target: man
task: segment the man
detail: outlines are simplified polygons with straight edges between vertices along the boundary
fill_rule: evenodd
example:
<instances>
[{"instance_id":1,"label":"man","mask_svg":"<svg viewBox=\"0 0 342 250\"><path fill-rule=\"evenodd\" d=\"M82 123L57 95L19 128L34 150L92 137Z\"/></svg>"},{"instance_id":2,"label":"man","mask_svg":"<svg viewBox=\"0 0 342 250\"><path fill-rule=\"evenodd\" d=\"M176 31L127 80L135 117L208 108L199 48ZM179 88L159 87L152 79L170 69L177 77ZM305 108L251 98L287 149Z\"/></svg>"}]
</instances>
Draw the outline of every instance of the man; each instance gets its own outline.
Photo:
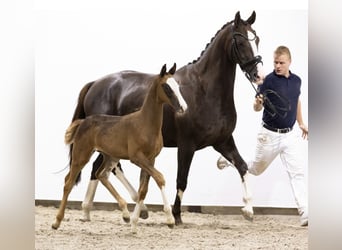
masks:
<instances>
[{"instance_id":1,"label":"man","mask_svg":"<svg viewBox=\"0 0 342 250\"><path fill-rule=\"evenodd\" d=\"M255 157L248 165L248 172L254 175L259 175L265 171L278 154L289 175L290 181L300 217L300 222L301 226L308 226L308 213L307 194L304 176L304 171L296 136L292 129L296 121L302 131L302 139L308 138L308 129L303 121L301 108L300 95L301 79L289 70L291 62L291 54L288 48L284 46L279 46L274 53L274 71L267 76L262 84L258 86L258 91L254 103L254 110L258 112L263 109L262 126L257 137L257 143ZM217 164L220 169L232 164L222 157L219 157Z\"/></svg>"}]
</instances>

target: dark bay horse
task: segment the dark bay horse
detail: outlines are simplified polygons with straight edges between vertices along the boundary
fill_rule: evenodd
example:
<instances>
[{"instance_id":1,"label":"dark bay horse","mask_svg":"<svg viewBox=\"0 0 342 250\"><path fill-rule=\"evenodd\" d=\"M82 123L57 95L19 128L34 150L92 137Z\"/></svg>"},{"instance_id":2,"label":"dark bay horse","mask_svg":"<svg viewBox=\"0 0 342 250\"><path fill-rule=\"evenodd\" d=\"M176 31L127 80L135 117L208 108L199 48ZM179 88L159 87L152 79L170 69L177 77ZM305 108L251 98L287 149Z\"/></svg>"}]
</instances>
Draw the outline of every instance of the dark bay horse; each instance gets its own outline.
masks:
<instances>
[{"instance_id":1,"label":"dark bay horse","mask_svg":"<svg viewBox=\"0 0 342 250\"><path fill-rule=\"evenodd\" d=\"M96 176L117 200L120 207L123 211L124 220L129 221L130 220L126 202L120 196L111 184L108 179L107 173L117 166L120 159L128 159L141 168L140 185L136 205L132 217L132 232L136 233L138 219L142 205L147 193L149 177L153 177L161 191L164 205L164 210L167 216L167 223L171 228L175 223L174 217L172 216L171 209L165 194L165 180L163 175L159 171L154 168L155 159L160 152L163 146L162 128L163 116L163 104L166 103L176 112L183 113L187 107L179 91L179 86L172 76L176 70L175 63L168 73L166 70L166 65L163 66L159 75L150 77L151 84L141 107L138 111L122 116L114 116L101 114L89 116L84 119L78 119L72 122L65 134L65 143L73 145L72 152L72 158L69 172L65 178L64 192L60 207L55 222L52 226L55 230L59 227L64 215L67 199L77 178L81 170L89 160L95 150L100 152L103 156L103 161L96 173Z\"/></svg>"},{"instance_id":2,"label":"dark bay horse","mask_svg":"<svg viewBox=\"0 0 342 250\"><path fill-rule=\"evenodd\" d=\"M253 12L247 20L242 20L238 11L233 20L227 23L219 30L197 60L182 67L174 73L174 77L179 84L181 93L188 104L188 109L183 116L176 116L173 110L168 105L164 105L164 114L162 131L165 147L178 147L177 192L172 212L178 225L182 223L181 216L181 206L182 196L187 186L187 181L190 167L195 151L211 146L222 155L236 166L242 180L244 192L243 199L245 205L242 209L243 215L248 218L253 219L253 208L251 204L251 195L248 187L247 176L247 165L239 153L232 134L236 125L237 116L234 101L234 86L236 70L238 64L249 81L258 84L263 80L261 56L257 55L257 50L259 38L251 26L255 21L257 13ZM111 74L93 82L86 84L80 92L78 103L72 120L74 120L94 114L109 114L122 115L130 113L140 108L149 87L151 75L133 71L124 71ZM93 169L85 200L82 205L85 213L85 219L89 219L89 212L95 192L97 183L95 173L103 159L100 154L93 164ZM123 176L120 168L117 168L121 177ZM134 197L134 191L130 194Z\"/></svg>"}]
</instances>

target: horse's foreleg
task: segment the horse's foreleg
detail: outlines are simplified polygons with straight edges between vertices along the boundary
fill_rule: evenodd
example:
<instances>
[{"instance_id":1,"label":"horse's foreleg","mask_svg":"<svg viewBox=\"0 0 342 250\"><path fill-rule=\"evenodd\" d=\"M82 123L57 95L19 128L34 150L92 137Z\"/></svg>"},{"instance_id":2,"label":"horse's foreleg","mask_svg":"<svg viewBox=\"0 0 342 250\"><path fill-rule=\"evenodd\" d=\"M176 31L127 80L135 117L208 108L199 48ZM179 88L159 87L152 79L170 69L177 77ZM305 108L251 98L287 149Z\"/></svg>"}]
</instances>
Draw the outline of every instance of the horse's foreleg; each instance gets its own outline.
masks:
<instances>
[{"instance_id":1,"label":"horse's foreleg","mask_svg":"<svg viewBox=\"0 0 342 250\"><path fill-rule=\"evenodd\" d=\"M177 192L172 212L175 219L175 224L178 225L183 223L181 217L181 205L183 194L185 190L187 185L187 181L190 167L193 157L195 150L193 149L188 145L182 147L178 144L178 153L177 155L178 159L177 180Z\"/></svg>"},{"instance_id":2,"label":"horse's foreleg","mask_svg":"<svg viewBox=\"0 0 342 250\"><path fill-rule=\"evenodd\" d=\"M138 194L134 187L131 184L127 179L122 171L120 163L118 162L116 166L114 167L113 172L115 175L119 180L125 187L128 191L133 201L137 202L138 200ZM146 205L143 203L141 207L141 211L139 217L143 219L147 219L148 217L148 211Z\"/></svg>"},{"instance_id":3,"label":"horse's foreleg","mask_svg":"<svg viewBox=\"0 0 342 250\"><path fill-rule=\"evenodd\" d=\"M242 158L239 153L235 145L232 135L224 144L216 145L215 144L214 149L216 150L224 156L229 162L229 164L235 166L239 173L241 177L243 186L243 198L244 206L241 210L244 217L249 220L253 220L253 215L254 215L252 203L252 195L249 187L248 176L249 176L248 169L246 162ZM224 159L220 158L221 162L224 162Z\"/></svg>"},{"instance_id":4,"label":"horse's foreleg","mask_svg":"<svg viewBox=\"0 0 342 250\"><path fill-rule=\"evenodd\" d=\"M244 217L248 220L253 220L254 210L253 212L252 199L252 194L250 190L249 185L248 179L249 175L248 170L242 178L244 194L243 192L243 201L245 205L242 209L242 213Z\"/></svg>"},{"instance_id":5,"label":"horse's foreleg","mask_svg":"<svg viewBox=\"0 0 342 250\"><path fill-rule=\"evenodd\" d=\"M123 215L123 220L128 223L130 221L130 217L129 212L127 207L127 203L120 195L115 189L110 182L109 183L108 177L112 169L110 161L104 160L103 164L101 166L98 170L96 174L96 176L107 189L113 196L117 201L122 211Z\"/></svg>"}]
</instances>

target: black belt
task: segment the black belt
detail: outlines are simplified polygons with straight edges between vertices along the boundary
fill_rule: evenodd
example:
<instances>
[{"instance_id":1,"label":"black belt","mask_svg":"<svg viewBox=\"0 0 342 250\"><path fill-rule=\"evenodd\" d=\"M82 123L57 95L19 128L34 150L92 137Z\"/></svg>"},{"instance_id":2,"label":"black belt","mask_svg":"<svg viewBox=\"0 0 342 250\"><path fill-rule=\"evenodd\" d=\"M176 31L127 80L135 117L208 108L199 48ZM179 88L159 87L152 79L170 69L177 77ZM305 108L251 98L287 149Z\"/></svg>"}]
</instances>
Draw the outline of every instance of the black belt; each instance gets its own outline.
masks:
<instances>
[{"instance_id":1,"label":"black belt","mask_svg":"<svg viewBox=\"0 0 342 250\"><path fill-rule=\"evenodd\" d=\"M265 123L263 123L263 127L274 132L281 133L287 133L291 131L293 129L291 128L280 128L282 129L278 128L274 128L270 126Z\"/></svg>"}]
</instances>

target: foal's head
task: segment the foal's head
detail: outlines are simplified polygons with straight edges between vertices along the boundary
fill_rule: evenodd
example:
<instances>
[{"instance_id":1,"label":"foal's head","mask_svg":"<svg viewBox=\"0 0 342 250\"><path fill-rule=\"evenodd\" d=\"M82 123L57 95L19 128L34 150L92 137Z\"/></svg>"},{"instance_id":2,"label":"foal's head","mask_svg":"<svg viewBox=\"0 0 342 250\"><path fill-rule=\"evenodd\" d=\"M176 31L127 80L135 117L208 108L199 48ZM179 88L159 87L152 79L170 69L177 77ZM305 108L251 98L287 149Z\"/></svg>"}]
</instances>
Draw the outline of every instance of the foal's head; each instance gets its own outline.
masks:
<instances>
[{"instance_id":1,"label":"foal's head","mask_svg":"<svg viewBox=\"0 0 342 250\"><path fill-rule=\"evenodd\" d=\"M173 77L174 72L175 73L176 69L176 65L175 62L173 66L167 73L166 69L166 65L164 64L160 72L159 76L158 95L161 101L170 105L176 112L181 113L185 112L187 108L187 105L180 92L178 83L176 81Z\"/></svg>"}]
</instances>

